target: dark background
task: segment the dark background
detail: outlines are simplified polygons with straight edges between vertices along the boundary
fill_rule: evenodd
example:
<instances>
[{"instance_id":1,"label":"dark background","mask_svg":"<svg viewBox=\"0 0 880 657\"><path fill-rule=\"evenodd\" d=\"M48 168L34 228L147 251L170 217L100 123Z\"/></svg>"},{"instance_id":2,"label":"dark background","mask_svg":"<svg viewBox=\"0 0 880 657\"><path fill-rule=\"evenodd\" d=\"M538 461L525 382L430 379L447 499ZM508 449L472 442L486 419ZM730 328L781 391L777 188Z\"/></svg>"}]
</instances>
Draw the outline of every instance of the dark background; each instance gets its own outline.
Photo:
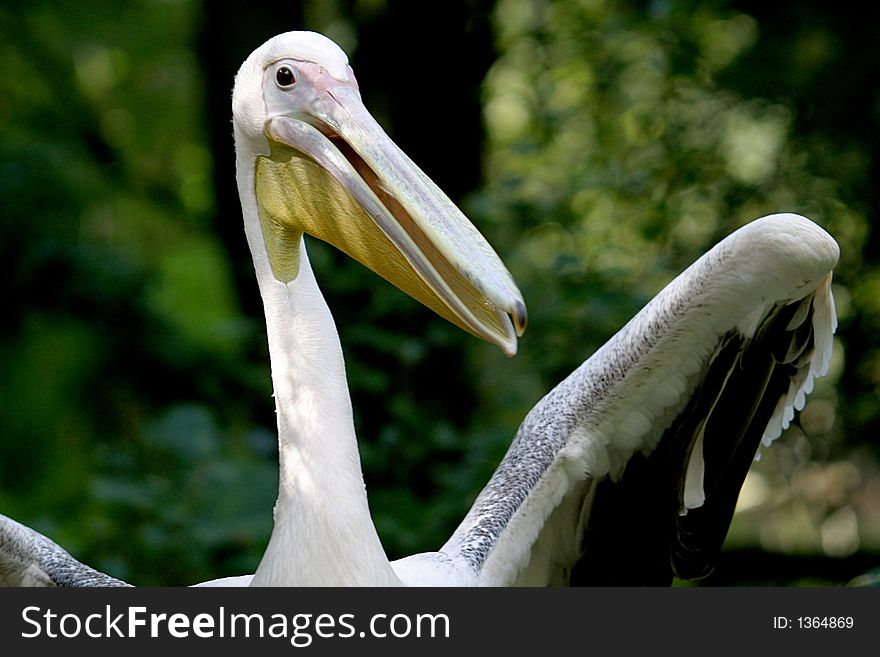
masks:
<instances>
[{"instance_id":1,"label":"dark background","mask_svg":"<svg viewBox=\"0 0 880 657\"><path fill-rule=\"evenodd\" d=\"M506 261L526 296L531 324L513 360L453 328L329 248L310 244L310 253L342 337L373 516L390 558L441 546L491 473L528 408L612 334L677 272L738 225L772 211L799 211L826 227L842 245L834 286L841 321L834 365L795 424L752 470L714 584L846 584L880 564L880 471L878 467L880 282L877 264L878 25L877 10L814 2L600 2L513 0L428 3L342 0L280 3L34 2L0 4L0 295L5 311L0 335L0 511L48 534L85 562L138 585L170 585L253 571L268 537L277 480L273 410L261 310L235 189L229 101L234 74L243 59L268 37L293 28L327 33L348 52L367 106L401 147L466 211Z\"/></svg>"}]
</instances>

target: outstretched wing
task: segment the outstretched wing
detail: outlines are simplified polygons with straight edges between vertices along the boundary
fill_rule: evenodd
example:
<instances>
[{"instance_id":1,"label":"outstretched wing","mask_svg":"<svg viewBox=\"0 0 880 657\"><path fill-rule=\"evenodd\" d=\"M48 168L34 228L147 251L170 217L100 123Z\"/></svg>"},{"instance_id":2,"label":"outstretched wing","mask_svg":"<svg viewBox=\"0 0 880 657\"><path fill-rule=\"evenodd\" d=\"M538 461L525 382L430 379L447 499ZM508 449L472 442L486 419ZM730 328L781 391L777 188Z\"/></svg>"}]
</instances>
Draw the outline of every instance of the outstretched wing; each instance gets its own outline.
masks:
<instances>
[{"instance_id":1,"label":"outstretched wing","mask_svg":"<svg viewBox=\"0 0 880 657\"><path fill-rule=\"evenodd\" d=\"M5 516L0 515L0 586L41 587L63 586L68 587L85 587L130 586L124 582L96 570L79 562L66 551L47 537Z\"/></svg>"},{"instance_id":2,"label":"outstretched wing","mask_svg":"<svg viewBox=\"0 0 880 657\"><path fill-rule=\"evenodd\" d=\"M668 584L674 575L688 579L708 574L722 546L742 483L762 441L766 446L781 434L812 389L814 378L827 373L836 323L830 276L839 256L837 243L817 225L798 215L782 214L756 220L725 239L672 282L607 343L537 404L522 424L506 456L464 520L441 551L458 570L472 573L475 583L487 585L606 584Z\"/></svg>"}]
</instances>

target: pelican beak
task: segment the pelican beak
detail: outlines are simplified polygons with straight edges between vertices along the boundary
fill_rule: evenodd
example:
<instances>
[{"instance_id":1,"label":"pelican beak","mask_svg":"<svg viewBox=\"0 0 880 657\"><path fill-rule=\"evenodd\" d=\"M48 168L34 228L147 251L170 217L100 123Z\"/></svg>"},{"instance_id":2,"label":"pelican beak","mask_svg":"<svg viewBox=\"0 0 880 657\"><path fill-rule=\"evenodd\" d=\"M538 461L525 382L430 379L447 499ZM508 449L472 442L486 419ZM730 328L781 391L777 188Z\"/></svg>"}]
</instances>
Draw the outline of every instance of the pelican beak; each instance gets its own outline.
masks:
<instances>
[{"instance_id":1,"label":"pelican beak","mask_svg":"<svg viewBox=\"0 0 880 657\"><path fill-rule=\"evenodd\" d=\"M309 99L298 110L272 113L263 128L270 146L268 155L257 158L256 191L263 233L275 277L286 284L296 277L298 270L298 243L303 233L328 241L452 323L500 347L508 356L516 354L517 338L526 327L526 309L522 296L504 264L480 233L446 195L394 144L363 105L351 68L347 80L338 80L315 64L301 63L299 70L309 84Z\"/></svg>"}]
</instances>

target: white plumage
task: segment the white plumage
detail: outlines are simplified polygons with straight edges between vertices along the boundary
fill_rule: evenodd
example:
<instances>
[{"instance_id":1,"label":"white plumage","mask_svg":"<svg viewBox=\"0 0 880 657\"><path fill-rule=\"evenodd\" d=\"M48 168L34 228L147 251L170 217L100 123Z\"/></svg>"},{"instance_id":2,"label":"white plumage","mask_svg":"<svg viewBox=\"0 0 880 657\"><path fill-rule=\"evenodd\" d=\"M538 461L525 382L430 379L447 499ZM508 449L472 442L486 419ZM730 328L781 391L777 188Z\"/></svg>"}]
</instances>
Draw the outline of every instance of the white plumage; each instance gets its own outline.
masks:
<instances>
[{"instance_id":1,"label":"white plumage","mask_svg":"<svg viewBox=\"0 0 880 657\"><path fill-rule=\"evenodd\" d=\"M836 322L830 273L839 258L836 241L810 220L790 213L768 216L737 230L682 273L610 340L535 406L525 419L499 467L457 530L439 550L389 563L370 517L359 459L341 349L333 321L309 266L303 231L332 242L450 320L512 354L525 323L525 305L497 255L445 195L388 139L360 103L356 80L341 50L321 35L292 32L275 37L249 56L238 74L233 99L238 181L246 232L265 309L279 434L280 481L273 533L255 575L215 580L207 585L537 585L574 583L659 583L706 574L720 549L740 486L760 444L768 445L786 428L819 377L828 371ZM0 574L6 583L95 584L89 568L79 582L68 574L86 568L42 536L0 516Z\"/></svg>"}]
</instances>

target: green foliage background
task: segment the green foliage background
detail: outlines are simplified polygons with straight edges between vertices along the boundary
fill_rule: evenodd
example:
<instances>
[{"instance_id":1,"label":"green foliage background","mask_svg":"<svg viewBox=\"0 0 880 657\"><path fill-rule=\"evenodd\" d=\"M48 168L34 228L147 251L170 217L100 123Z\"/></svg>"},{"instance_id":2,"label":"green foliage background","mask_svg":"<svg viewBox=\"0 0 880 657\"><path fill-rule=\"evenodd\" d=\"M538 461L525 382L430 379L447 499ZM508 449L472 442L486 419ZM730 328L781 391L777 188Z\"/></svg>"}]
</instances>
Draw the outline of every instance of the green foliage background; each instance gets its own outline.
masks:
<instances>
[{"instance_id":1,"label":"green foliage background","mask_svg":"<svg viewBox=\"0 0 880 657\"><path fill-rule=\"evenodd\" d=\"M514 360L460 333L329 248L313 243L309 249L343 339L370 500L378 528L391 558L440 546L488 478L528 409L691 261L738 225L773 211L799 211L826 227L840 243L842 255L834 286L841 321L831 375L821 382L794 426L755 465L743 492L717 582L844 583L880 562L880 474L877 435L880 424L880 270L877 265L878 30L877 10L798 3L572 0L472 0L433 4L364 0L289 2L282 17L274 3L132 2L61 1L0 4L0 292L5 312L0 337L0 511L49 535L82 560L138 585L178 585L254 570L269 535L277 479L273 408L261 313L234 189L229 97L237 65L268 36L290 29L316 29L334 38L349 52L367 103L393 137L466 210L508 264L530 305L530 327Z\"/></svg>"}]
</instances>

